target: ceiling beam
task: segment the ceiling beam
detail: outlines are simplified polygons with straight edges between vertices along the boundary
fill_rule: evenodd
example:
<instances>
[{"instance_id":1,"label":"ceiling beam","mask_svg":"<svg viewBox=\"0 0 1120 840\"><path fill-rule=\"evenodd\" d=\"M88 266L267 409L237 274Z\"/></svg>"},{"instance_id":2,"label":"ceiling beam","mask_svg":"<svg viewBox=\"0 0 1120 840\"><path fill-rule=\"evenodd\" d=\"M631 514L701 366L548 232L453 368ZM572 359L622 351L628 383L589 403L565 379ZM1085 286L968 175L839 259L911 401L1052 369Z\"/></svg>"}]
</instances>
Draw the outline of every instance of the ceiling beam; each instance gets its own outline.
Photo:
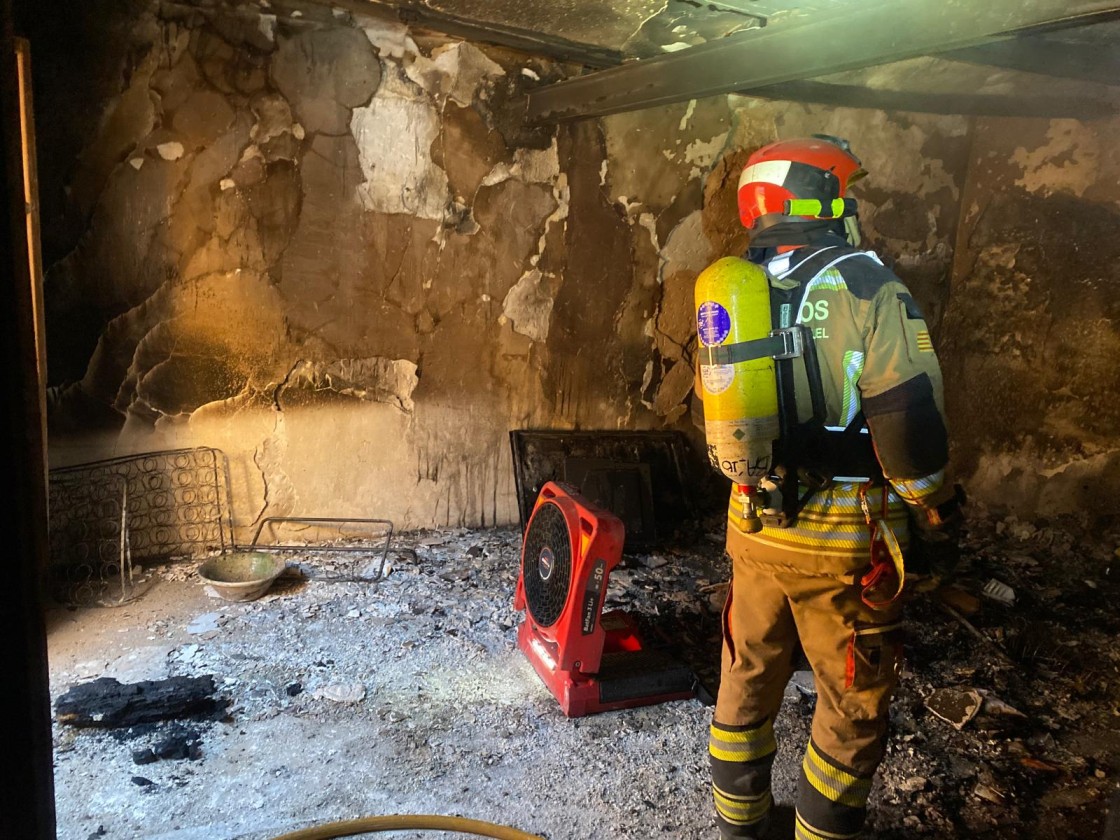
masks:
<instances>
[{"instance_id":1,"label":"ceiling beam","mask_svg":"<svg viewBox=\"0 0 1120 840\"><path fill-rule=\"evenodd\" d=\"M782 22L674 53L603 70L538 89L528 94L526 118L531 122L548 122L606 115L814 77L954 49L973 47L1024 28L1076 23L1079 19L1120 11L1120 0L982 0L882 0L829 13L822 11L800 23Z\"/></svg>"},{"instance_id":2,"label":"ceiling beam","mask_svg":"<svg viewBox=\"0 0 1120 840\"><path fill-rule=\"evenodd\" d=\"M566 62L577 63L594 68L606 68L621 65L623 58L622 52L616 50L489 21L480 21L432 9L417 3L399 5L399 19L411 26L420 26L455 37L464 38L475 42L488 43Z\"/></svg>"},{"instance_id":3,"label":"ceiling beam","mask_svg":"<svg viewBox=\"0 0 1120 840\"><path fill-rule=\"evenodd\" d=\"M1075 97L1043 93L1027 95L1001 94L977 94L959 90L945 91L902 91L875 89L856 84L840 84L810 80L803 80L776 84L741 92L744 96L845 107L951 115L1095 119L1115 115L1118 111L1117 104L1093 97Z\"/></svg>"},{"instance_id":4,"label":"ceiling beam","mask_svg":"<svg viewBox=\"0 0 1120 840\"><path fill-rule=\"evenodd\" d=\"M937 57L987 66L1112 85L1120 84L1120 49L1105 43L1080 44L1056 40L1042 36L1029 36L942 53Z\"/></svg>"},{"instance_id":5,"label":"ceiling beam","mask_svg":"<svg viewBox=\"0 0 1120 840\"><path fill-rule=\"evenodd\" d=\"M478 20L435 10L416 0L311 0L318 3L347 10L358 15L391 15L406 24L478 43L485 43L597 69L615 67L623 62L621 51L489 21Z\"/></svg>"}]
</instances>

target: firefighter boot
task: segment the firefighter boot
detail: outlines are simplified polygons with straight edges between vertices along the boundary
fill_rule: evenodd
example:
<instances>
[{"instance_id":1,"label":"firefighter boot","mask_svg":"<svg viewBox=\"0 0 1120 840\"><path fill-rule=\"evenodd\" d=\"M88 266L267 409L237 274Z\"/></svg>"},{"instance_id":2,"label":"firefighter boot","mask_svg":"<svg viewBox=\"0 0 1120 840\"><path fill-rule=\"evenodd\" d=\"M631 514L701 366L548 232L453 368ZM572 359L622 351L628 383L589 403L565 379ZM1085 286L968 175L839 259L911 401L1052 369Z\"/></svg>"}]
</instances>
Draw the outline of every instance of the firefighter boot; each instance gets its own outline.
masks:
<instances>
[{"instance_id":1,"label":"firefighter boot","mask_svg":"<svg viewBox=\"0 0 1120 840\"><path fill-rule=\"evenodd\" d=\"M714 721L711 727L709 747L714 800L718 824L722 837L728 840L735 838L764 838L769 827L772 802L770 786L771 773L776 747L771 721L767 720L753 726L724 725Z\"/></svg>"}]
</instances>

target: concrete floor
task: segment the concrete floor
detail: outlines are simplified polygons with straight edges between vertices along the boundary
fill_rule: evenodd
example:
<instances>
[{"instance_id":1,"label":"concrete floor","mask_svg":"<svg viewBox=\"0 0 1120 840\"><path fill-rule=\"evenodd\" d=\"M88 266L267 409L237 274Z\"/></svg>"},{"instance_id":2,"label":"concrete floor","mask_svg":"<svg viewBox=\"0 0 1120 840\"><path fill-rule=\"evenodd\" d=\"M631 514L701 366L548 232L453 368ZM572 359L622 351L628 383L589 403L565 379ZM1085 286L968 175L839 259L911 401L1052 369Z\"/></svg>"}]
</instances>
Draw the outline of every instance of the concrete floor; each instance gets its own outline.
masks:
<instances>
[{"instance_id":1,"label":"concrete floor","mask_svg":"<svg viewBox=\"0 0 1120 840\"><path fill-rule=\"evenodd\" d=\"M49 634L52 697L99 675L130 681L211 674L231 703L226 721L185 724L201 742L201 758L136 765L131 756L167 732L171 723L130 732L54 728L60 839L262 840L311 825L369 815L420 813L453 814L510 825L546 838L716 838L708 790L706 738L711 708L692 700L568 720L515 645L519 615L512 610L521 535L509 528L405 534L387 577L377 585L282 579L260 600L240 604L214 599L194 576L192 562L161 568L157 585L125 607L52 611ZM972 620L1020 658L1018 668L1001 668L987 649L929 602L911 609L910 662L892 712L893 739L873 794L868 838L1098 838L1120 762L1114 715L1120 714L1120 656L1115 649L1115 579L1079 568L1076 592L1061 592L1036 557L1069 556L1067 541L996 532L994 521L973 530L971 568L982 579L993 571L1017 586L1018 610L986 610ZM633 609L675 637L709 689L718 654L719 586L729 573L715 533L692 548L628 558L611 577L608 605ZM980 686L1025 712L1026 718L981 717L959 732L931 716L922 704L932 688L962 684ZM776 726L781 746L775 768L775 799L789 805L812 712L812 700L792 686ZM1085 669L1058 668L1053 653L1024 643L1028 620L1039 622L1061 650L1076 650ZM319 576L324 559L298 558L307 573ZM439 834L406 831L391 836L429 838Z\"/></svg>"}]
</instances>

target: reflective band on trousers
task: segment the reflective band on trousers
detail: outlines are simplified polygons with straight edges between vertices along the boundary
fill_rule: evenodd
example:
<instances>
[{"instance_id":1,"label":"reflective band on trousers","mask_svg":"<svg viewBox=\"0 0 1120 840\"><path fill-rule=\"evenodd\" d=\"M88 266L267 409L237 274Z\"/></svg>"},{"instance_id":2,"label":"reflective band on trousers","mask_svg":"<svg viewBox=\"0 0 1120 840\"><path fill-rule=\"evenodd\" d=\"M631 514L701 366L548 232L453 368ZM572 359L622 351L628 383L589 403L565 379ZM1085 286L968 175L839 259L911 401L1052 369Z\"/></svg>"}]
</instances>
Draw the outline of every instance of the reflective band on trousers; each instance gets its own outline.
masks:
<instances>
[{"instance_id":1,"label":"reflective band on trousers","mask_svg":"<svg viewBox=\"0 0 1120 840\"><path fill-rule=\"evenodd\" d=\"M859 832L852 834L841 834L829 832L813 828L804 821L800 814L797 813L795 827L795 840L848 840L859 836Z\"/></svg>"},{"instance_id":2,"label":"reflective band on trousers","mask_svg":"<svg viewBox=\"0 0 1120 840\"><path fill-rule=\"evenodd\" d=\"M834 802L854 808L865 808L872 784L871 778L861 778L838 768L827 762L816 749L814 744L810 741L803 764L803 768L806 779L821 795Z\"/></svg>"},{"instance_id":3,"label":"reflective band on trousers","mask_svg":"<svg viewBox=\"0 0 1120 840\"><path fill-rule=\"evenodd\" d=\"M759 822L767 816L772 804L771 792L767 791L752 797L731 795L713 785L713 793L716 809L720 817L730 823L737 825L749 825Z\"/></svg>"},{"instance_id":4,"label":"reflective band on trousers","mask_svg":"<svg viewBox=\"0 0 1120 840\"><path fill-rule=\"evenodd\" d=\"M768 756L776 751L776 743L771 722L768 720L757 727L741 731L730 731L711 725L710 730L709 752L713 758L728 762L748 762L757 760Z\"/></svg>"}]
</instances>

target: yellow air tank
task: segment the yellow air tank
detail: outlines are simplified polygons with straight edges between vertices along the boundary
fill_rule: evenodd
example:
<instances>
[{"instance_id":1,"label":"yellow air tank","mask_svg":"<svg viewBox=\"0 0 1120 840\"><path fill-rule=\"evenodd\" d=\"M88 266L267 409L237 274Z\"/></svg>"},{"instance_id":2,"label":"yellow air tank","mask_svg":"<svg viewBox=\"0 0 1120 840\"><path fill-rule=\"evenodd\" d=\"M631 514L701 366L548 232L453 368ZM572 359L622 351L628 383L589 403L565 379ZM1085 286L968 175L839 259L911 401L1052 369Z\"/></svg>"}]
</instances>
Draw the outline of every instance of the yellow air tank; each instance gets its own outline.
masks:
<instances>
[{"instance_id":1,"label":"yellow air tank","mask_svg":"<svg viewBox=\"0 0 1120 840\"><path fill-rule=\"evenodd\" d=\"M712 466L733 481L744 494L751 493L770 472L774 441L779 437L778 399L774 359L769 356L732 363L707 349L733 345L769 337L771 330L771 321L768 278L762 268L738 257L725 257L703 270L696 280L695 297L700 360L699 368L709 460Z\"/></svg>"}]
</instances>

